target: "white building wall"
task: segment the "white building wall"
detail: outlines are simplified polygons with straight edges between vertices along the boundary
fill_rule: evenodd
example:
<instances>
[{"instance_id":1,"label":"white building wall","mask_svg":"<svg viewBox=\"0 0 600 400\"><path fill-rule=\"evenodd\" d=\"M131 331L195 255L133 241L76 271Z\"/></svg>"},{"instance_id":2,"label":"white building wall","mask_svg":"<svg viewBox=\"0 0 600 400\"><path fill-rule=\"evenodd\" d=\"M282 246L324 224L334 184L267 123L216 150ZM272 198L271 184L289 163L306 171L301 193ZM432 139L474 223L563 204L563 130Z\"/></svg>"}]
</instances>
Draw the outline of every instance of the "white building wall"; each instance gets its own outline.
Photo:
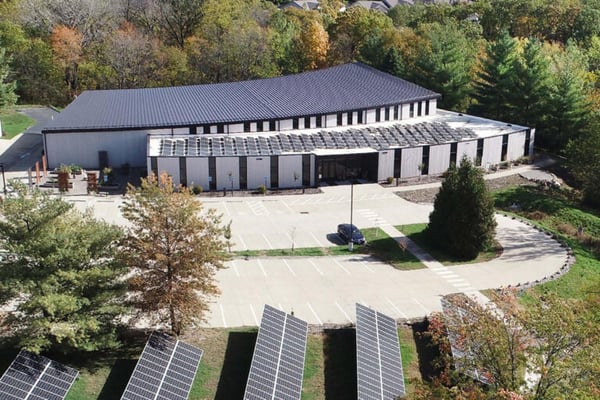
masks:
<instances>
[{"instance_id":1,"label":"white building wall","mask_svg":"<svg viewBox=\"0 0 600 400\"><path fill-rule=\"evenodd\" d=\"M290 155L288 156L279 156L278 176L279 186L281 188L299 187L302 186L302 155ZM264 175L263 180L264 182Z\"/></svg>"},{"instance_id":2,"label":"white building wall","mask_svg":"<svg viewBox=\"0 0 600 400\"><path fill-rule=\"evenodd\" d=\"M227 129L226 132L231 133L243 133L244 131L244 125L242 124L230 124Z\"/></svg>"},{"instance_id":3,"label":"white building wall","mask_svg":"<svg viewBox=\"0 0 600 400\"><path fill-rule=\"evenodd\" d=\"M374 109L368 109L370 110L366 110L366 120L362 120L366 123L374 123L376 120L376 110Z\"/></svg>"},{"instance_id":4,"label":"white building wall","mask_svg":"<svg viewBox=\"0 0 600 400\"><path fill-rule=\"evenodd\" d=\"M119 132L60 133L45 134L45 149L49 168L56 168L63 164L74 164L79 165L86 169L99 169L99 151L107 151L109 166L120 168L122 164L129 163L131 167L144 167L146 163L147 139L148 131L121 131Z\"/></svg>"},{"instance_id":5,"label":"white building wall","mask_svg":"<svg viewBox=\"0 0 600 400\"><path fill-rule=\"evenodd\" d=\"M333 127L337 126L337 115L335 114L327 114L325 118L326 120L324 126L325 127Z\"/></svg>"},{"instance_id":6,"label":"white building wall","mask_svg":"<svg viewBox=\"0 0 600 400\"><path fill-rule=\"evenodd\" d=\"M402 104L401 107L401 119L406 119L410 118L410 104Z\"/></svg>"},{"instance_id":7,"label":"white building wall","mask_svg":"<svg viewBox=\"0 0 600 400\"><path fill-rule=\"evenodd\" d=\"M428 175L438 175L444 173L448 169L450 162L450 152L451 144L444 144L442 145L430 146L429 162Z\"/></svg>"},{"instance_id":8,"label":"white building wall","mask_svg":"<svg viewBox=\"0 0 600 400\"><path fill-rule=\"evenodd\" d=\"M270 187L270 156L256 157L252 157L248 156L247 159L247 165L248 179L247 181L248 189L255 189L260 186L265 184L265 178L266 176L267 187Z\"/></svg>"},{"instance_id":9,"label":"white building wall","mask_svg":"<svg viewBox=\"0 0 600 400\"><path fill-rule=\"evenodd\" d=\"M526 133L524 132L517 132L509 135L508 142L508 147L507 160L510 161L518 159L524 155L524 148Z\"/></svg>"},{"instance_id":10,"label":"white building wall","mask_svg":"<svg viewBox=\"0 0 600 400\"><path fill-rule=\"evenodd\" d=\"M470 141L458 142L457 147L457 166L461 161L465 156L472 162L474 162L476 158L477 154L477 140L472 140Z\"/></svg>"},{"instance_id":11,"label":"white building wall","mask_svg":"<svg viewBox=\"0 0 600 400\"><path fill-rule=\"evenodd\" d=\"M420 176L419 166L422 162L422 147L417 147L415 148L406 148L402 149L401 172L401 178L405 178L416 177Z\"/></svg>"},{"instance_id":12,"label":"white building wall","mask_svg":"<svg viewBox=\"0 0 600 400\"><path fill-rule=\"evenodd\" d=\"M378 170L378 175L377 180L380 181L386 180L389 177L393 177L394 167L394 150L379 151Z\"/></svg>"},{"instance_id":13,"label":"white building wall","mask_svg":"<svg viewBox=\"0 0 600 400\"><path fill-rule=\"evenodd\" d=\"M485 167L498 164L501 162L502 136L496 136L484 139L484 145L482 158L481 163L482 166Z\"/></svg>"},{"instance_id":14,"label":"white building wall","mask_svg":"<svg viewBox=\"0 0 600 400\"><path fill-rule=\"evenodd\" d=\"M287 119L283 120L280 120L279 123L279 130L289 130L293 129L293 120L291 119Z\"/></svg>"},{"instance_id":15,"label":"white building wall","mask_svg":"<svg viewBox=\"0 0 600 400\"><path fill-rule=\"evenodd\" d=\"M429 115L436 115L437 113L437 101L436 99L432 99L430 100L429 111Z\"/></svg>"},{"instance_id":16,"label":"white building wall","mask_svg":"<svg viewBox=\"0 0 600 400\"><path fill-rule=\"evenodd\" d=\"M306 128L315 128L316 126L316 118L318 117L313 117L315 116L311 117L310 118L310 126Z\"/></svg>"},{"instance_id":17,"label":"white building wall","mask_svg":"<svg viewBox=\"0 0 600 400\"><path fill-rule=\"evenodd\" d=\"M157 159L157 163L158 175L159 175L165 172L172 177L172 180L175 185L178 185L180 182L179 157L160 157Z\"/></svg>"},{"instance_id":18,"label":"white building wall","mask_svg":"<svg viewBox=\"0 0 600 400\"><path fill-rule=\"evenodd\" d=\"M208 166L208 158L204 157L203 158L191 157L186 158L186 166L187 184L190 188L194 185L198 185L202 187L205 191L209 191Z\"/></svg>"},{"instance_id":19,"label":"white building wall","mask_svg":"<svg viewBox=\"0 0 600 400\"><path fill-rule=\"evenodd\" d=\"M348 125L348 114L350 113L342 113L342 126L344 126Z\"/></svg>"},{"instance_id":20,"label":"white building wall","mask_svg":"<svg viewBox=\"0 0 600 400\"><path fill-rule=\"evenodd\" d=\"M352 117L353 125L357 124L358 122L358 113L360 112L354 111L356 112L352 112Z\"/></svg>"},{"instance_id":21,"label":"white building wall","mask_svg":"<svg viewBox=\"0 0 600 400\"><path fill-rule=\"evenodd\" d=\"M186 135L190 133L189 127L181 127L179 128L175 128L169 129L170 132L168 133L175 135Z\"/></svg>"},{"instance_id":22,"label":"white building wall","mask_svg":"<svg viewBox=\"0 0 600 400\"><path fill-rule=\"evenodd\" d=\"M256 122L252 122L251 124L250 122L250 131L253 132L257 132L257 124Z\"/></svg>"},{"instance_id":23,"label":"white building wall","mask_svg":"<svg viewBox=\"0 0 600 400\"><path fill-rule=\"evenodd\" d=\"M233 189L238 191L239 187L239 157L215 157L216 179L216 189L221 191L224 187L228 190L232 189L231 188L231 179L233 179Z\"/></svg>"}]
</instances>

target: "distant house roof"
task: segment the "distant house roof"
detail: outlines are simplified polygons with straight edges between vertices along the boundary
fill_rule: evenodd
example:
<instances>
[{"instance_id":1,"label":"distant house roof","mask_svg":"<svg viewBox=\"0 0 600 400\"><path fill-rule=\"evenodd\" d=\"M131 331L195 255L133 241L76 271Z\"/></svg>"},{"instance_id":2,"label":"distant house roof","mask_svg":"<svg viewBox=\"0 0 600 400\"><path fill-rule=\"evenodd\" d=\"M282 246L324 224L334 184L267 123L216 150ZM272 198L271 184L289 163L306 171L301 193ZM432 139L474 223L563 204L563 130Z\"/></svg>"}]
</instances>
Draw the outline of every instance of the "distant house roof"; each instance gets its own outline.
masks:
<instances>
[{"instance_id":1,"label":"distant house roof","mask_svg":"<svg viewBox=\"0 0 600 400\"><path fill-rule=\"evenodd\" d=\"M305 0L295 0L297 1L292 1L281 5L280 8L283 9L290 8L294 8L308 10L314 10L318 9L319 5L319 4L318 0L311 0L313 1Z\"/></svg>"},{"instance_id":2,"label":"distant house roof","mask_svg":"<svg viewBox=\"0 0 600 400\"><path fill-rule=\"evenodd\" d=\"M382 1L356 1L349 6L352 7L362 7L368 10L374 10L379 11L385 13L389 10L389 7Z\"/></svg>"},{"instance_id":3,"label":"distant house roof","mask_svg":"<svg viewBox=\"0 0 600 400\"><path fill-rule=\"evenodd\" d=\"M44 133L61 132L142 129L194 126L206 124L235 123L316 115L379 107L428 99L439 98L438 94L402 79L377 70L361 63L351 63L320 70L273 78L227 83L173 87L138 89L86 91L79 96L43 129Z\"/></svg>"}]
</instances>

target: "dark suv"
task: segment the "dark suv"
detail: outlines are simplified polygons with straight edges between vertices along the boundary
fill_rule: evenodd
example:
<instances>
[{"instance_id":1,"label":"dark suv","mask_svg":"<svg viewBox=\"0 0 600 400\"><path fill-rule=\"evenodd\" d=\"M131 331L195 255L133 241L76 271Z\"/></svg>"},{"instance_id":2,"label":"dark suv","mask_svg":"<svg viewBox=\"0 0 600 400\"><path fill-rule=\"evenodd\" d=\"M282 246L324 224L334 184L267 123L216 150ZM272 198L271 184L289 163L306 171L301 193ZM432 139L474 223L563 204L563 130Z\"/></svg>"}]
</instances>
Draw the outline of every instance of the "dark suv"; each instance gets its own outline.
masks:
<instances>
[{"instance_id":1,"label":"dark suv","mask_svg":"<svg viewBox=\"0 0 600 400\"><path fill-rule=\"evenodd\" d=\"M339 224L337 228L337 232L342 239L347 243L351 241L355 244L363 245L367 243L362 233L355 225L351 224L343 223L345 224Z\"/></svg>"}]
</instances>

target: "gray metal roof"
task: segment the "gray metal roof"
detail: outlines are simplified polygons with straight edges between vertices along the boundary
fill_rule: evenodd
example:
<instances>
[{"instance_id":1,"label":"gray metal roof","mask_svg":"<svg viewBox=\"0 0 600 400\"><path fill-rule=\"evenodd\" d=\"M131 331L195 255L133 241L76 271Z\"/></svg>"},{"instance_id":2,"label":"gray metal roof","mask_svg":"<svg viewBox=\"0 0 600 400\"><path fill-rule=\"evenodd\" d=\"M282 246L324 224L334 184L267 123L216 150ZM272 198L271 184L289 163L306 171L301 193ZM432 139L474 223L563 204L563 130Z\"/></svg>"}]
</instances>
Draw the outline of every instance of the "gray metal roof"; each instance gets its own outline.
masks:
<instances>
[{"instance_id":1,"label":"gray metal roof","mask_svg":"<svg viewBox=\"0 0 600 400\"><path fill-rule=\"evenodd\" d=\"M266 156L290 153L308 153L318 150L362 149L367 148L382 150L403 147L449 143L478 137L473 130L465 128L451 128L447 123L433 122L423 122L415 124L397 124L389 126L372 126L342 130L317 130L304 132L268 134L258 136L249 134L239 135L210 135L150 136L150 156L171 157L244 156Z\"/></svg>"},{"instance_id":2,"label":"gray metal roof","mask_svg":"<svg viewBox=\"0 0 600 400\"><path fill-rule=\"evenodd\" d=\"M379 107L440 97L436 93L399 78L377 70L360 63L351 63L320 70L273 78L238 82L175 87L119 90L85 91L44 128L43 132L65 132L162 128L289 118Z\"/></svg>"}]
</instances>

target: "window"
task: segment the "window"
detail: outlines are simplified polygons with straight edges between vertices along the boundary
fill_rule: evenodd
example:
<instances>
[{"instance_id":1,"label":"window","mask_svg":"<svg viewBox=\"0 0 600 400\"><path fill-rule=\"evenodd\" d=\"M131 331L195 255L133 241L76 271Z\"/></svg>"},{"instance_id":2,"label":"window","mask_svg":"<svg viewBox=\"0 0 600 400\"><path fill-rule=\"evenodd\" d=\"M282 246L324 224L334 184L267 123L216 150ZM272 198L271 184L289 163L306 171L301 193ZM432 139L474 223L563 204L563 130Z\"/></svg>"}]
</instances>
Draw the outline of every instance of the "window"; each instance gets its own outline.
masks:
<instances>
[{"instance_id":1,"label":"window","mask_svg":"<svg viewBox=\"0 0 600 400\"><path fill-rule=\"evenodd\" d=\"M502 144L501 161L505 161L507 160L508 150L508 142L509 136L508 134L504 134L502 138Z\"/></svg>"},{"instance_id":2,"label":"window","mask_svg":"<svg viewBox=\"0 0 600 400\"><path fill-rule=\"evenodd\" d=\"M338 112L337 115L337 126L342 126L343 124L343 114L340 112Z\"/></svg>"},{"instance_id":3,"label":"window","mask_svg":"<svg viewBox=\"0 0 600 400\"><path fill-rule=\"evenodd\" d=\"M400 106L396 105L394 107L394 120L398 120L400 116L399 115L399 107Z\"/></svg>"},{"instance_id":4,"label":"window","mask_svg":"<svg viewBox=\"0 0 600 400\"><path fill-rule=\"evenodd\" d=\"M363 122L363 111L361 110L360 109L357 113L358 116L357 121L358 124L362 124Z\"/></svg>"},{"instance_id":5,"label":"window","mask_svg":"<svg viewBox=\"0 0 600 400\"><path fill-rule=\"evenodd\" d=\"M189 127L189 134L194 135L198 134L197 133L197 128L196 126L193 126Z\"/></svg>"},{"instance_id":6,"label":"window","mask_svg":"<svg viewBox=\"0 0 600 400\"><path fill-rule=\"evenodd\" d=\"M276 131L276 121L274 120L270 120L269 123L269 131Z\"/></svg>"},{"instance_id":7,"label":"window","mask_svg":"<svg viewBox=\"0 0 600 400\"><path fill-rule=\"evenodd\" d=\"M385 121L389 121L390 119L390 109L389 107L385 107Z\"/></svg>"},{"instance_id":8,"label":"window","mask_svg":"<svg viewBox=\"0 0 600 400\"><path fill-rule=\"evenodd\" d=\"M484 148L484 139L478 139L477 144L476 162L476 166L480 166L482 165L482 161Z\"/></svg>"},{"instance_id":9,"label":"window","mask_svg":"<svg viewBox=\"0 0 600 400\"><path fill-rule=\"evenodd\" d=\"M308 154L304 154L303 156L302 154L302 185L306 187L310 187L310 157L312 157Z\"/></svg>"},{"instance_id":10,"label":"window","mask_svg":"<svg viewBox=\"0 0 600 400\"><path fill-rule=\"evenodd\" d=\"M278 183L278 173L279 171L278 156L271 156L270 159L270 178L271 183L270 184L272 188L276 188L279 186Z\"/></svg>"},{"instance_id":11,"label":"window","mask_svg":"<svg viewBox=\"0 0 600 400\"><path fill-rule=\"evenodd\" d=\"M450 152L450 165L456 165L457 161L457 143L451 143Z\"/></svg>"},{"instance_id":12,"label":"window","mask_svg":"<svg viewBox=\"0 0 600 400\"><path fill-rule=\"evenodd\" d=\"M430 111L430 100L427 100L425 103L425 115L429 115Z\"/></svg>"},{"instance_id":13,"label":"window","mask_svg":"<svg viewBox=\"0 0 600 400\"><path fill-rule=\"evenodd\" d=\"M293 118L292 122L293 128L294 129L299 129L299 118Z\"/></svg>"},{"instance_id":14,"label":"window","mask_svg":"<svg viewBox=\"0 0 600 400\"><path fill-rule=\"evenodd\" d=\"M417 116L422 116L422 102L418 102L417 112Z\"/></svg>"},{"instance_id":15,"label":"window","mask_svg":"<svg viewBox=\"0 0 600 400\"><path fill-rule=\"evenodd\" d=\"M216 157L213 156L208 158L209 168L209 189L212 190L216 190L217 186L216 177Z\"/></svg>"},{"instance_id":16,"label":"window","mask_svg":"<svg viewBox=\"0 0 600 400\"><path fill-rule=\"evenodd\" d=\"M409 118L413 118L414 116L414 103L411 103L409 107Z\"/></svg>"},{"instance_id":17,"label":"window","mask_svg":"<svg viewBox=\"0 0 600 400\"><path fill-rule=\"evenodd\" d=\"M223 124L218 124L217 127L217 133L224 133L225 131L225 125Z\"/></svg>"},{"instance_id":18,"label":"window","mask_svg":"<svg viewBox=\"0 0 600 400\"><path fill-rule=\"evenodd\" d=\"M322 126L322 116L317 116L316 119L316 126L317 128L321 128Z\"/></svg>"},{"instance_id":19,"label":"window","mask_svg":"<svg viewBox=\"0 0 600 400\"><path fill-rule=\"evenodd\" d=\"M382 109L378 108L375 111L375 120L376 122L380 122L381 118L381 110Z\"/></svg>"},{"instance_id":20,"label":"window","mask_svg":"<svg viewBox=\"0 0 600 400\"><path fill-rule=\"evenodd\" d=\"M187 186L187 172L186 157L179 157L179 163L180 181L179 183L184 186Z\"/></svg>"},{"instance_id":21,"label":"window","mask_svg":"<svg viewBox=\"0 0 600 400\"><path fill-rule=\"evenodd\" d=\"M311 118L309 117L305 117L304 120L304 128L306 129L311 128L311 126L310 122Z\"/></svg>"},{"instance_id":22,"label":"window","mask_svg":"<svg viewBox=\"0 0 600 400\"><path fill-rule=\"evenodd\" d=\"M243 190L247 189L247 157L243 156L239 158L239 179L240 189Z\"/></svg>"},{"instance_id":23,"label":"window","mask_svg":"<svg viewBox=\"0 0 600 400\"><path fill-rule=\"evenodd\" d=\"M428 175L429 160L430 150L430 146L424 146L423 149L422 156L421 171L421 175Z\"/></svg>"},{"instance_id":24,"label":"window","mask_svg":"<svg viewBox=\"0 0 600 400\"><path fill-rule=\"evenodd\" d=\"M348 125L352 125L353 123L353 113L351 110L349 113L348 111L347 123Z\"/></svg>"},{"instance_id":25,"label":"window","mask_svg":"<svg viewBox=\"0 0 600 400\"><path fill-rule=\"evenodd\" d=\"M258 121L257 124L257 132L262 132L263 130L263 123L265 122L261 121Z\"/></svg>"},{"instance_id":26,"label":"window","mask_svg":"<svg viewBox=\"0 0 600 400\"><path fill-rule=\"evenodd\" d=\"M243 128L244 132L250 132L251 130L251 126L250 122L244 122L244 126Z\"/></svg>"},{"instance_id":27,"label":"window","mask_svg":"<svg viewBox=\"0 0 600 400\"><path fill-rule=\"evenodd\" d=\"M394 177L399 178L401 177L401 173L402 153L402 149L395 149L394 158Z\"/></svg>"}]
</instances>

